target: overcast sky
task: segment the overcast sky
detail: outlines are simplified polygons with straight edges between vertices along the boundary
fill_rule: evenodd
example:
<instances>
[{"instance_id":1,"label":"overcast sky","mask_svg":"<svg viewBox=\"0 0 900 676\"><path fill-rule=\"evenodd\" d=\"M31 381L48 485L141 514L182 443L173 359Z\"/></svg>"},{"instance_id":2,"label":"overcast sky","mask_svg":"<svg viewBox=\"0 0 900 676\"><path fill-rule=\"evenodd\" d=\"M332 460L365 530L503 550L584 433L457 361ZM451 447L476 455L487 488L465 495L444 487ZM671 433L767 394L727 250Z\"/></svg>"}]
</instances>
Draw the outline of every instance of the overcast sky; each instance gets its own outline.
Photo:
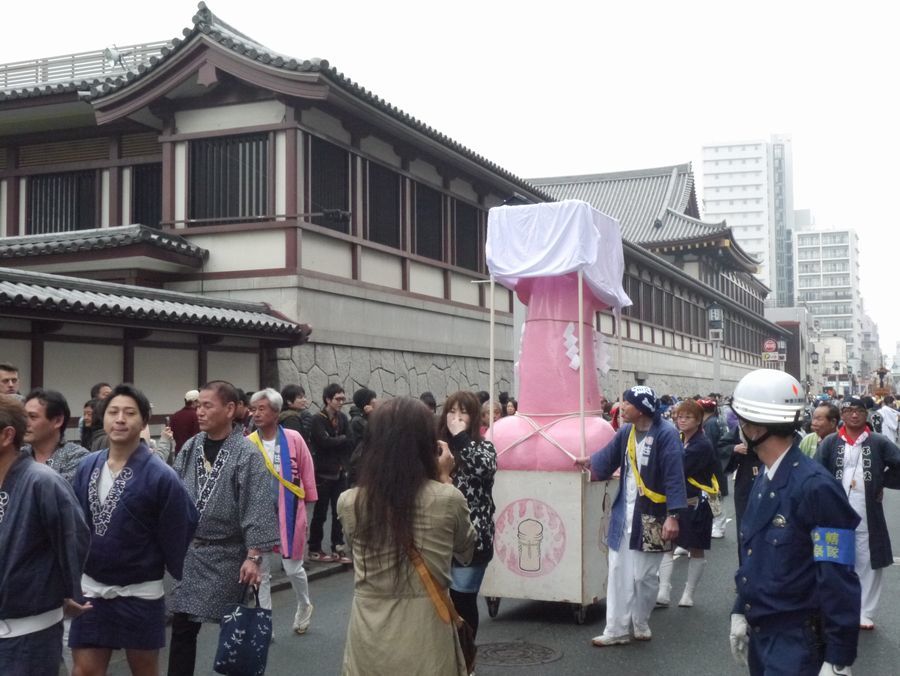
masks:
<instances>
[{"instance_id":1,"label":"overcast sky","mask_svg":"<svg viewBox=\"0 0 900 676\"><path fill-rule=\"evenodd\" d=\"M900 12L892 2L725 1L631 2L457 0L451 3L412 1L277 2L273 0L210 0L210 9L231 25L273 49L300 58L321 57L376 94L521 177L616 171L693 161L700 182L700 147L715 141L767 139L773 132L793 135L796 207L813 209L818 227L854 227L860 235L863 292L867 310L879 325L882 348L892 356L900 334L895 268L900 255L900 233L893 207L900 163L897 18ZM0 63L179 37L197 8L187 0L159 0L137 3L105 0L4 2L5 37L0 43Z\"/></svg>"}]
</instances>

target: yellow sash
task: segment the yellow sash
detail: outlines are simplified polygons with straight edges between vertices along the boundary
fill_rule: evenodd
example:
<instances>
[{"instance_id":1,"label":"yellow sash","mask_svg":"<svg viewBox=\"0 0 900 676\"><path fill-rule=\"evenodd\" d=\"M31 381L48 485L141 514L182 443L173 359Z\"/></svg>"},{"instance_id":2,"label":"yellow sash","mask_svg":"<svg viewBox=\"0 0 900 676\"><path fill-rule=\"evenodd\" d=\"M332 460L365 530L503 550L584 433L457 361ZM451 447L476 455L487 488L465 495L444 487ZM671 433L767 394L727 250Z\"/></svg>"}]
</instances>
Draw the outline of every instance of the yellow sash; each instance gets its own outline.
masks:
<instances>
[{"instance_id":1,"label":"yellow sash","mask_svg":"<svg viewBox=\"0 0 900 676\"><path fill-rule=\"evenodd\" d=\"M249 440L253 441L261 453L265 462L267 469L283 486L301 500L305 499L305 492L302 486L299 486L284 479L275 468L265 449L258 431L256 431L247 437Z\"/></svg>"},{"instance_id":2,"label":"yellow sash","mask_svg":"<svg viewBox=\"0 0 900 676\"><path fill-rule=\"evenodd\" d=\"M639 472L636 460L636 437L634 425L632 423L627 444L627 453L629 458L632 471L635 476L636 483L640 494L648 498L653 502L659 504L666 502L666 496L655 492L646 486Z\"/></svg>"},{"instance_id":3,"label":"yellow sash","mask_svg":"<svg viewBox=\"0 0 900 676\"><path fill-rule=\"evenodd\" d=\"M705 492L710 495L719 495L719 484L714 474L712 477L712 486L707 486L702 484L694 478L690 477L687 480L690 484Z\"/></svg>"}]
</instances>

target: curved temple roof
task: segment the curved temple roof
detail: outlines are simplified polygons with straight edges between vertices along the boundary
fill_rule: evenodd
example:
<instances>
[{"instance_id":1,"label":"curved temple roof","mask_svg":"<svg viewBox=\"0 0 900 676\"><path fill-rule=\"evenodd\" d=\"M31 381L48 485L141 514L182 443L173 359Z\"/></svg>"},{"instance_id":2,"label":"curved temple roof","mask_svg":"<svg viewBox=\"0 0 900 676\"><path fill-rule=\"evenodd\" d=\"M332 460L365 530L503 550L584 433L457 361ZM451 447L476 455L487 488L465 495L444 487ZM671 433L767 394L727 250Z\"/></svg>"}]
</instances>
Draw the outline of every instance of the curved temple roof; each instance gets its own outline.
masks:
<instances>
[{"instance_id":1,"label":"curved temple roof","mask_svg":"<svg viewBox=\"0 0 900 676\"><path fill-rule=\"evenodd\" d=\"M183 330L249 337L265 340L297 344L305 342L311 331L310 326L289 321L264 304L229 301L189 294L34 272L0 268L0 313L6 316L36 317L60 321L78 321L128 325L132 323L172 330Z\"/></svg>"}]
</instances>

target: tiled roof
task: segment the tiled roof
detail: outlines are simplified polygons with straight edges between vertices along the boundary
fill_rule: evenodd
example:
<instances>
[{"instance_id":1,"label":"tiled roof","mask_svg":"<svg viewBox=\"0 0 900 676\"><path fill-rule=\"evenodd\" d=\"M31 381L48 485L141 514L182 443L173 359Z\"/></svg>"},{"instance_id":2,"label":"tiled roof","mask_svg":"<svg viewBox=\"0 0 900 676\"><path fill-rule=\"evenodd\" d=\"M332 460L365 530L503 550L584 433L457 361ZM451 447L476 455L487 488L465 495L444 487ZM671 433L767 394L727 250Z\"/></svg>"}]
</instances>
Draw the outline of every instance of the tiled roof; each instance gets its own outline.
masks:
<instances>
[{"instance_id":1,"label":"tiled roof","mask_svg":"<svg viewBox=\"0 0 900 676\"><path fill-rule=\"evenodd\" d=\"M708 234L712 229L721 230L726 227L724 223L706 224L699 220L694 195L694 181L690 163L649 169L599 174L530 179L533 184L542 188L556 199L580 199L586 201L599 210L619 220L624 240L639 243L673 239L676 232L681 236L702 232Z\"/></svg>"},{"instance_id":2,"label":"tiled roof","mask_svg":"<svg viewBox=\"0 0 900 676\"><path fill-rule=\"evenodd\" d=\"M304 342L311 331L307 325L295 323L275 313L265 304L229 301L183 293L150 289L143 287L101 282L51 274L0 268L0 314L9 316L43 314L50 319L109 323L145 323L150 326L160 326L172 330L185 330L247 336L277 341Z\"/></svg>"},{"instance_id":3,"label":"tiled roof","mask_svg":"<svg viewBox=\"0 0 900 676\"><path fill-rule=\"evenodd\" d=\"M143 225L130 225L65 232L0 238L0 260L45 255L77 253L123 247L129 245L145 243L162 250L173 252L196 259L199 264L205 261L209 254L207 250L197 246L180 236Z\"/></svg>"},{"instance_id":4,"label":"tiled roof","mask_svg":"<svg viewBox=\"0 0 900 676\"><path fill-rule=\"evenodd\" d=\"M586 201L599 210L619 220L624 240L652 249L658 245L688 241L702 241L713 237L730 240L728 247L736 262L748 271L754 271L758 263L739 246L726 222L709 223L699 219L692 169L690 163L647 169L610 173L528 179L535 185L543 189L555 199L580 199Z\"/></svg>"},{"instance_id":5,"label":"tiled roof","mask_svg":"<svg viewBox=\"0 0 900 676\"><path fill-rule=\"evenodd\" d=\"M298 72L319 73L327 80L365 103L394 118L459 154L516 184L543 200L552 201L549 196L522 179L384 100L344 75L324 59L301 60L276 53L235 29L211 12L204 2L199 2L197 12L192 19L193 27L183 29L183 38L174 38L168 47L163 47L160 54L120 77L77 83L67 83L11 92L0 92L0 102L6 98L24 98L73 91L90 91L90 99L98 99L120 90L143 78L201 34L239 55L270 67Z\"/></svg>"}]
</instances>

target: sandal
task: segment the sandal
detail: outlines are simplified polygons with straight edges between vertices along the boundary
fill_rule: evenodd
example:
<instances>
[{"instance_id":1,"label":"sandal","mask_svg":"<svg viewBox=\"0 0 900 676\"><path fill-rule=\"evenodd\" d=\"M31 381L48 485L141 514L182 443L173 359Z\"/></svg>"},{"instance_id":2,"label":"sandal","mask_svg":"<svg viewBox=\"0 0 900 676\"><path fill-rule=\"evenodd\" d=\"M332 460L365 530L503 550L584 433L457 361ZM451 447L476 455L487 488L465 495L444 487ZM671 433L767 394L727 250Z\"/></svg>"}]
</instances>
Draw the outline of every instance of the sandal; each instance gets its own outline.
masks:
<instances>
[{"instance_id":1,"label":"sandal","mask_svg":"<svg viewBox=\"0 0 900 676\"><path fill-rule=\"evenodd\" d=\"M318 552L311 552L309 555L309 559L312 561L326 563L335 561L335 558L331 555L320 551Z\"/></svg>"}]
</instances>

